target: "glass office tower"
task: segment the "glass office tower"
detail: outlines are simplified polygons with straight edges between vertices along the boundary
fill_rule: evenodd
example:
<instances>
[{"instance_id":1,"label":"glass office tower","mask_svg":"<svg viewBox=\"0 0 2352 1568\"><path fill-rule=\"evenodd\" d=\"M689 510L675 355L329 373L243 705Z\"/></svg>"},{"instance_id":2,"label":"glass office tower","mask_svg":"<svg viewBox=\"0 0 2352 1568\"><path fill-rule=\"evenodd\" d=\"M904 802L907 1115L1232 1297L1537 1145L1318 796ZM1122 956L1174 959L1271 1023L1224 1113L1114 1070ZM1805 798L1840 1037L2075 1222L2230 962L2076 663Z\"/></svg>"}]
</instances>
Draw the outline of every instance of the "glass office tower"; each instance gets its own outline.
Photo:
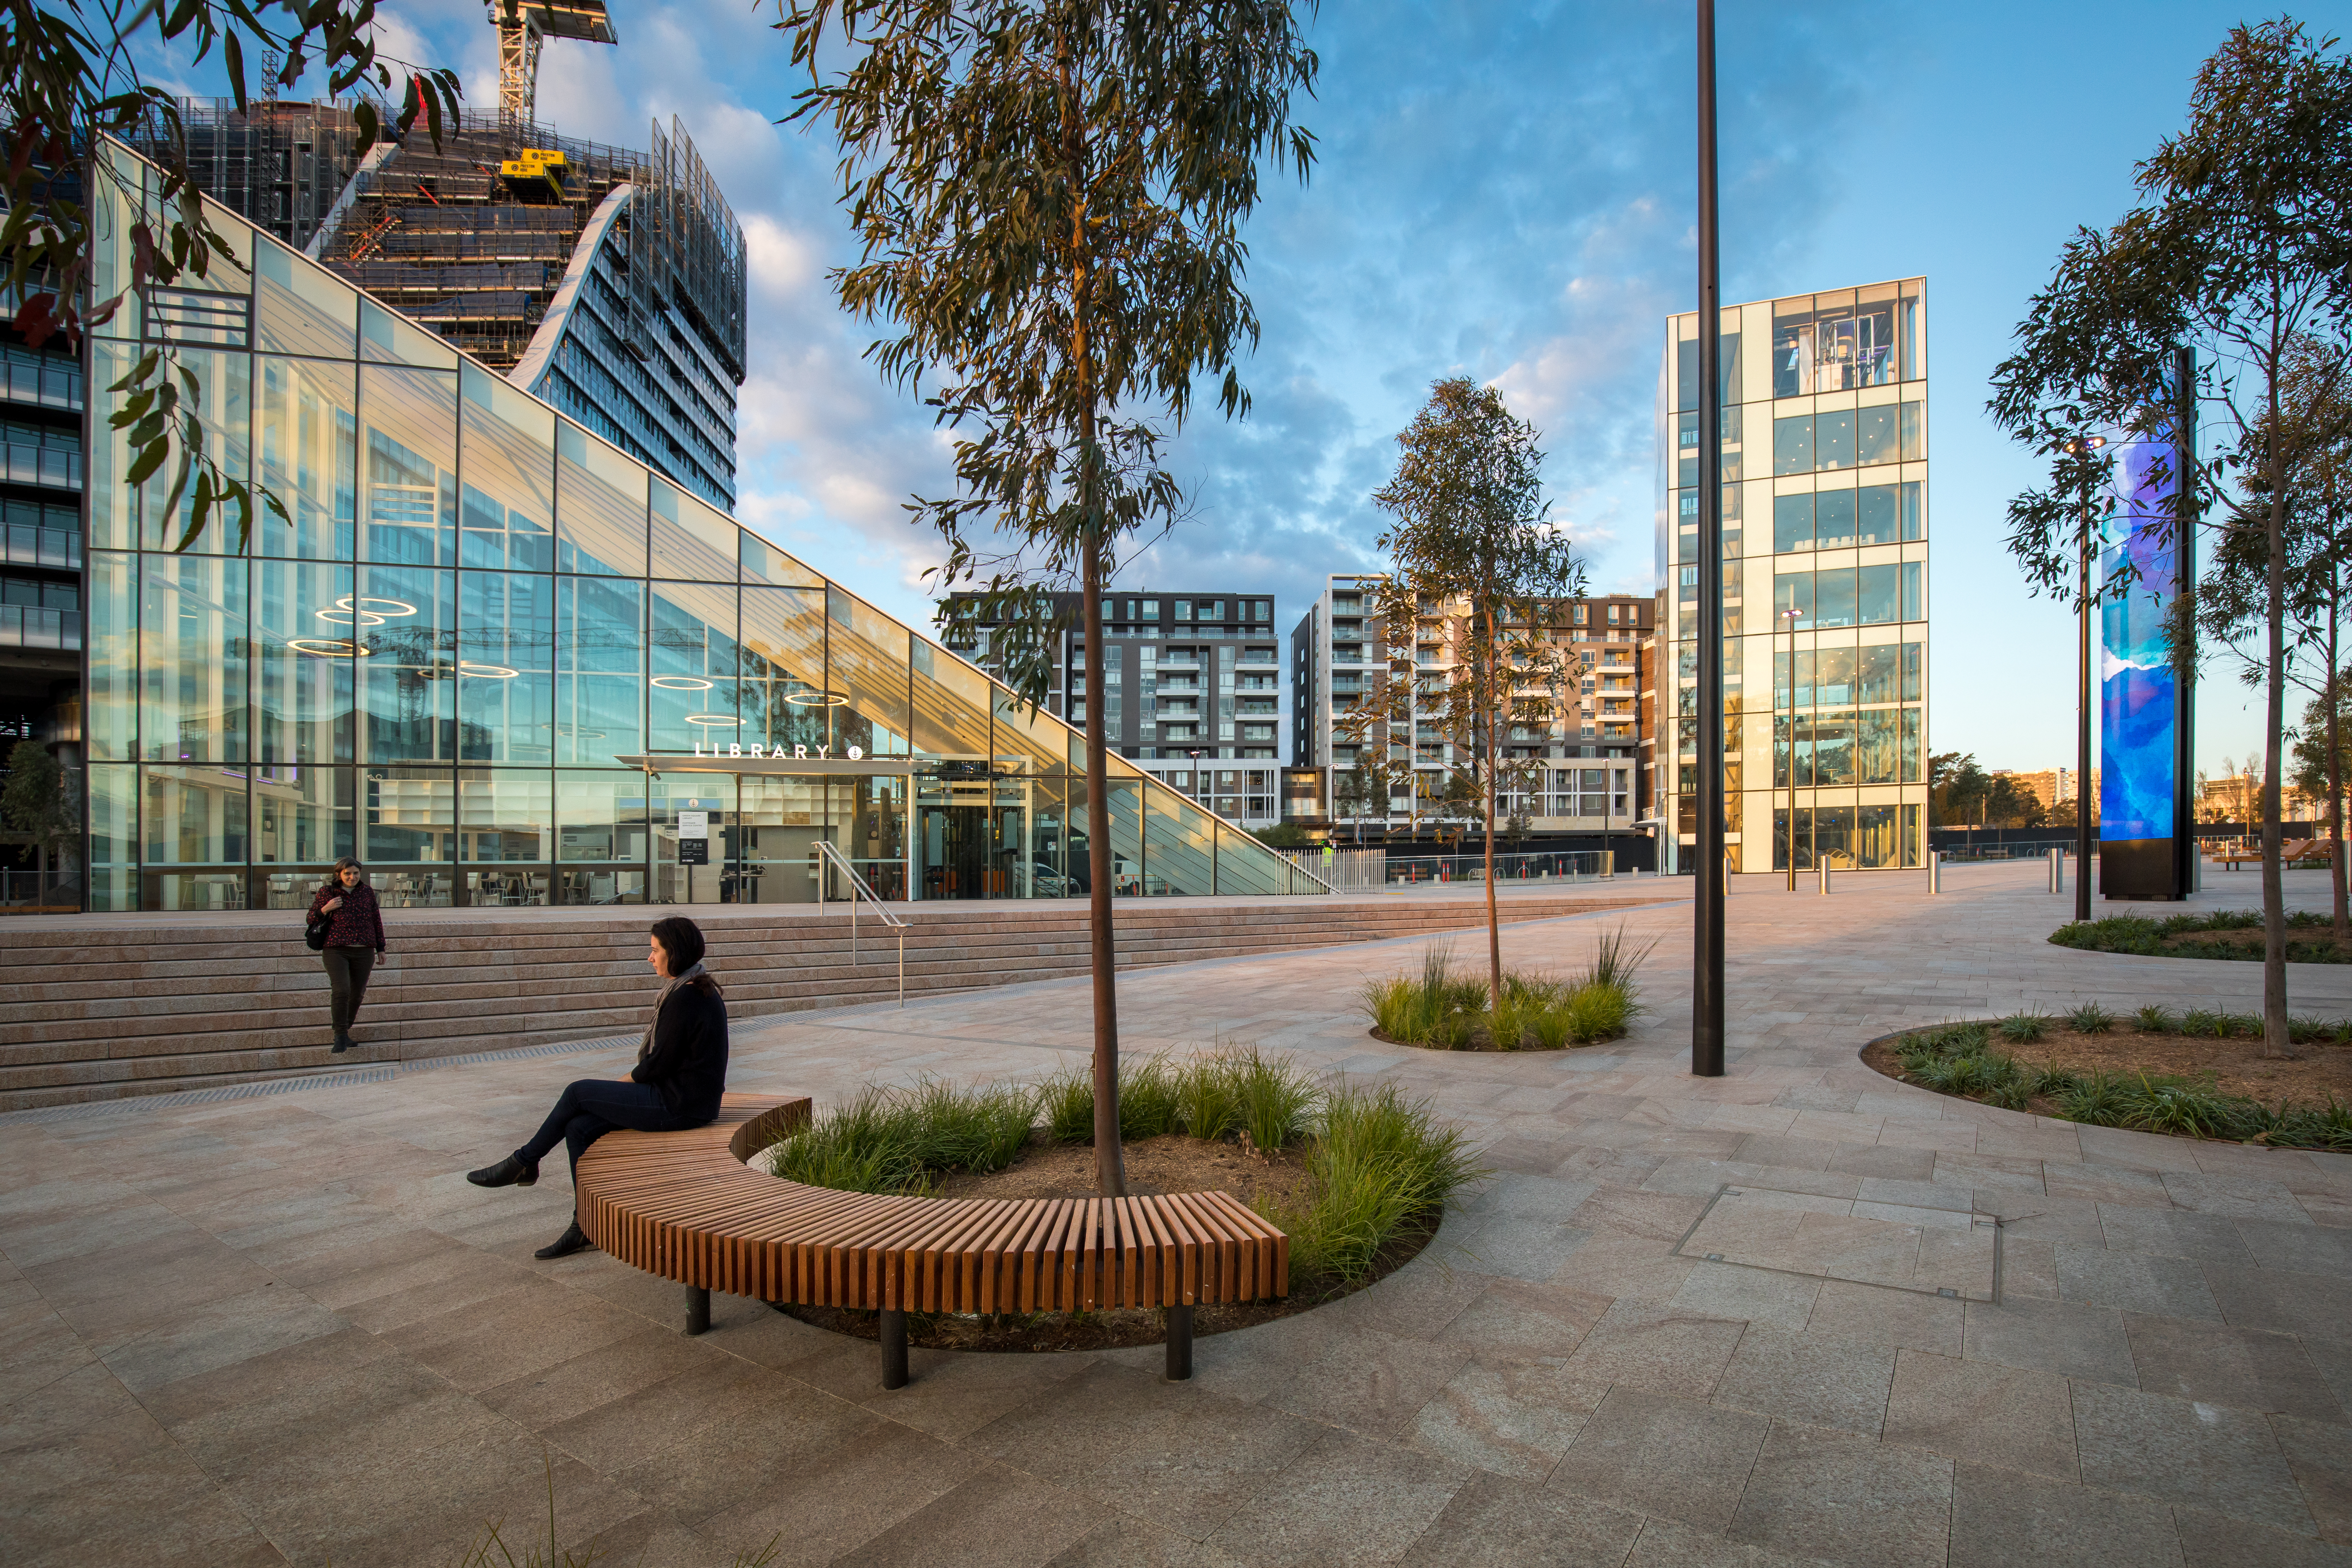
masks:
<instances>
[{"instance_id":1,"label":"glass office tower","mask_svg":"<svg viewBox=\"0 0 2352 1568\"><path fill-rule=\"evenodd\" d=\"M1881 870L1924 864L1927 820L1929 505L1925 282L1918 278L1726 308L1722 319L1726 835L1733 870L1835 868ZM1695 840L1696 668L1699 431L1696 313L1669 319L1657 398L1657 554L1676 744L1659 781L1666 840L1684 862Z\"/></svg>"},{"instance_id":2,"label":"glass office tower","mask_svg":"<svg viewBox=\"0 0 2352 1568\"><path fill-rule=\"evenodd\" d=\"M117 382L150 344L170 342L200 386L208 451L283 502L286 519L258 508L247 542L218 520L192 541L162 479L130 486L126 445L106 422L121 395L92 392L87 506L85 689L89 909L156 910L292 907L338 856L359 855L392 905L800 901L820 892L815 840L829 840L887 898L1036 898L1085 889L1088 832L1109 831L1121 893L1284 893L1324 890L1253 839L1116 759L1107 812L1088 801L1080 734L824 578L436 337L217 206L245 273L216 262L202 288L164 290L92 333L91 387ZM100 179L99 293L120 287L135 199ZM114 175L152 196L154 172L125 150L106 148Z\"/></svg>"}]
</instances>

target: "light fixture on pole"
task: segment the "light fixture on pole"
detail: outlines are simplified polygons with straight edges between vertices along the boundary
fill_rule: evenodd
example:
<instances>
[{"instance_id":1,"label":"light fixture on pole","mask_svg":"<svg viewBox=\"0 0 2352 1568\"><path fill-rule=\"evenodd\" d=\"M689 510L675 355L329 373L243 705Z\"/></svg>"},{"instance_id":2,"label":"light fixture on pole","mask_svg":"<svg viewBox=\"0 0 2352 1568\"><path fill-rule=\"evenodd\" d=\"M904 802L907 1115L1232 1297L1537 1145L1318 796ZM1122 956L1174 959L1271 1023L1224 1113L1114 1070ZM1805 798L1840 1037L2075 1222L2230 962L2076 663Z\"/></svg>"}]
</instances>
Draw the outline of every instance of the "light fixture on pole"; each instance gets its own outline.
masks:
<instances>
[{"instance_id":1,"label":"light fixture on pole","mask_svg":"<svg viewBox=\"0 0 2352 1568\"><path fill-rule=\"evenodd\" d=\"M2091 456L2106 444L2104 437L2095 435L2067 439L2062 448L2079 461L2081 504L2079 534L2078 626L2078 729L2077 744L2075 920L2085 922L2092 918L2089 875L2092 843L2090 788L2092 742L2091 606L2092 603Z\"/></svg>"},{"instance_id":2,"label":"light fixture on pole","mask_svg":"<svg viewBox=\"0 0 2352 1568\"><path fill-rule=\"evenodd\" d=\"M1698 312L1697 327L1698 508L1696 580L1696 738L1694 982L1691 1070L1696 1077L1722 1077L1725 1071L1723 974L1725 851L1724 792L1724 702L1722 660L1722 407L1715 61L1714 0L1697 0Z\"/></svg>"},{"instance_id":3,"label":"light fixture on pole","mask_svg":"<svg viewBox=\"0 0 2352 1568\"><path fill-rule=\"evenodd\" d=\"M1804 616L1804 612L1793 606L1779 612L1790 633L1789 685L1790 706L1788 748L1789 806L1787 837L1787 885L1790 891L1796 891L1797 747L1799 712L1796 698L1797 649L1796 643L1797 622Z\"/></svg>"}]
</instances>

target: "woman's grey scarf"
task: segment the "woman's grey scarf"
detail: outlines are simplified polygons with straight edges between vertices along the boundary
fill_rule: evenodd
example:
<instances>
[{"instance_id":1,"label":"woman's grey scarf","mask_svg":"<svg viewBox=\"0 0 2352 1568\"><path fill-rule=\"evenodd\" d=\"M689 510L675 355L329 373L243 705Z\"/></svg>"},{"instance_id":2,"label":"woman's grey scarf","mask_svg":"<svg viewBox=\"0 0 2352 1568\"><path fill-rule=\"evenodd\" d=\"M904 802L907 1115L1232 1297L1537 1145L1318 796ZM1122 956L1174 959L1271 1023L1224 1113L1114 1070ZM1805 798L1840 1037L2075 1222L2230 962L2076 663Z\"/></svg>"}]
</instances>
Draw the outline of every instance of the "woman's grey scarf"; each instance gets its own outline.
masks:
<instances>
[{"instance_id":1,"label":"woman's grey scarf","mask_svg":"<svg viewBox=\"0 0 2352 1568\"><path fill-rule=\"evenodd\" d=\"M698 962L684 972L667 979L653 1007L653 1019L646 1030L637 1060L642 1063L649 1057L653 1048L655 1029L662 1008L674 991L706 973L703 963Z\"/></svg>"}]
</instances>

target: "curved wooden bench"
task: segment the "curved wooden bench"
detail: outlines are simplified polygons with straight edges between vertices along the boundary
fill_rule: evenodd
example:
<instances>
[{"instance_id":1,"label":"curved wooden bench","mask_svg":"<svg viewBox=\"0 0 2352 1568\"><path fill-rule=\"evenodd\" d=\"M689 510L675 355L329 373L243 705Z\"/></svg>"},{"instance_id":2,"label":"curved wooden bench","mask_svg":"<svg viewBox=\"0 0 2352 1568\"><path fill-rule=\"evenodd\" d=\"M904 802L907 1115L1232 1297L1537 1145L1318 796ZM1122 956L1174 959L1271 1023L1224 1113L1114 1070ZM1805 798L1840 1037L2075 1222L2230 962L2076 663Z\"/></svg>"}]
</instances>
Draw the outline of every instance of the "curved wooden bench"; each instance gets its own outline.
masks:
<instances>
[{"instance_id":1,"label":"curved wooden bench","mask_svg":"<svg viewBox=\"0 0 2352 1568\"><path fill-rule=\"evenodd\" d=\"M728 1093L713 1124L682 1132L611 1131L582 1158L576 1179L576 1214L587 1237L619 1260L688 1287L688 1333L707 1329L711 1289L773 1302L879 1310L887 1389L906 1383L906 1311L979 1313L1167 1309L1169 1376L1190 1376L1192 1307L1286 1296L1287 1237L1226 1193L1099 1199L950 1199L852 1193L808 1186L748 1168L750 1158L808 1123L810 1100Z\"/></svg>"}]
</instances>

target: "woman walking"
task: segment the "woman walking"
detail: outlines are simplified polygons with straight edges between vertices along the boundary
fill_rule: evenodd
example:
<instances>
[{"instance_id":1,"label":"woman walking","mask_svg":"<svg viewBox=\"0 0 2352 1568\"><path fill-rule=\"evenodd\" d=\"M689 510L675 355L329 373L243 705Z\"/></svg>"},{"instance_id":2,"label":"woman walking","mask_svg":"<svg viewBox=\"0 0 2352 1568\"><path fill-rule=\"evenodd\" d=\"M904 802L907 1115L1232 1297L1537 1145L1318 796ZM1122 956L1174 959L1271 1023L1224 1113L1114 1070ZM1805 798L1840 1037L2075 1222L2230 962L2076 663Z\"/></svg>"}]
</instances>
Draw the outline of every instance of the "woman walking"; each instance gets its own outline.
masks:
<instances>
[{"instance_id":1,"label":"woman walking","mask_svg":"<svg viewBox=\"0 0 2352 1568\"><path fill-rule=\"evenodd\" d=\"M332 1053L341 1054L356 1043L350 1034L377 958L385 952L385 937L377 898L364 879L362 865L348 856L337 861L313 900L308 921L312 928L323 922L327 927L320 954L331 987Z\"/></svg>"},{"instance_id":2,"label":"woman walking","mask_svg":"<svg viewBox=\"0 0 2352 1568\"><path fill-rule=\"evenodd\" d=\"M705 1126L718 1118L728 1061L728 1024L721 989L703 967L706 940L692 921L673 915L652 925L647 963L664 981L635 1067L626 1080L581 1079L568 1085L540 1128L526 1143L495 1164L467 1173L470 1183L485 1187L535 1184L541 1161L560 1142L566 1144L576 1186L578 1162L596 1138L619 1128L662 1132ZM575 1215L563 1236L534 1255L543 1260L564 1257L592 1246L579 1226L575 1199Z\"/></svg>"}]
</instances>

